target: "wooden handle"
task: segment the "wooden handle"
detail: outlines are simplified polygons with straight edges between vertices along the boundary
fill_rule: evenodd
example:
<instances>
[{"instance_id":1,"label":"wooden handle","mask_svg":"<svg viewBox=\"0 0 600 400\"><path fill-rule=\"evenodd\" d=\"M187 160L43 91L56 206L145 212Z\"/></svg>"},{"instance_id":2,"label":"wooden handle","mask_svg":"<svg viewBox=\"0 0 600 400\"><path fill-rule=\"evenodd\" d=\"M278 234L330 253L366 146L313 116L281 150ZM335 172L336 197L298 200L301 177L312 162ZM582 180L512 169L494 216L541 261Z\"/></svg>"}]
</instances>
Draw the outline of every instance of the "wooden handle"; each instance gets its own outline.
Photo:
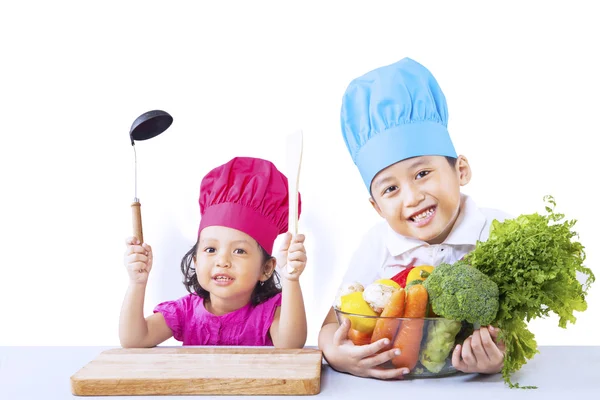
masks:
<instances>
[{"instance_id":1,"label":"wooden handle","mask_svg":"<svg viewBox=\"0 0 600 400\"><path fill-rule=\"evenodd\" d=\"M298 198L300 171L301 167L303 148L303 132L300 130L289 135L286 139L286 173L288 180L288 200L289 208L288 231L295 235L298 233Z\"/></svg>"},{"instance_id":2,"label":"wooden handle","mask_svg":"<svg viewBox=\"0 0 600 400\"><path fill-rule=\"evenodd\" d=\"M288 218L288 231L295 235L298 233L298 195L295 189L291 189L288 198L289 203Z\"/></svg>"},{"instance_id":3,"label":"wooden handle","mask_svg":"<svg viewBox=\"0 0 600 400\"><path fill-rule=\"evenodd\" d=\"M302 157L303 145L303 135L301 129L288 136L286 140L286 172L288 180L288 200L289 208L288 231L295 235L298 233L298 212L299 208L298 199L299 181ZM293 274L296 270L288 265L288 272Z\"/></svg>"},{"instance_id":4,"label":"wooden handle","mask_svg":"<svg viewBox=\"0 0 600 400\"><path fill-rule=\"evenodd\" d=\"M131 203L132 211L133 234L140 242L140 244L144 242L143 239L142 225L141 212L141 204L138 202Z\"/></svg>"}]
</instances>

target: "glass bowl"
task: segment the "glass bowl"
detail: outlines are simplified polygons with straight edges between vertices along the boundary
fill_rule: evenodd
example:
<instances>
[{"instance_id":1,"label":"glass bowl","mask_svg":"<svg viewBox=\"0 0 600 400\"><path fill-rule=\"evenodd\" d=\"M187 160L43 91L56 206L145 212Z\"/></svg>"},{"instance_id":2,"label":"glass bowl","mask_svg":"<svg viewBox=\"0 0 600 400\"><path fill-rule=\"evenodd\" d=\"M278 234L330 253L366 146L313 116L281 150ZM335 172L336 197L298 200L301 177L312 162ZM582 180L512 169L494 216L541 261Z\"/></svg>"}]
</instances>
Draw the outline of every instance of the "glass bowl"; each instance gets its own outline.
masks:
<instances>
[{"instance_id":1,"label":"glass bowl","mask_svg":"<svg viewBox=\"0 0 600 400\"><path fill-rule=\"evenodd\" d=\"M457 344L462 343L473 331L473 325L443 318L401 318L369 316L347 313L335 308L337 321L341 324L344 318L350 319L351 325L348 336L355 345L365 345L385 337L390 338L390 344L385 350L395 347L401 350L401 355L381 365L384 368L394 368L407 367L411 372L404 377L420 378L448 376L458 372L452 365L452 352Z\"/></svg>"}]
</instances>

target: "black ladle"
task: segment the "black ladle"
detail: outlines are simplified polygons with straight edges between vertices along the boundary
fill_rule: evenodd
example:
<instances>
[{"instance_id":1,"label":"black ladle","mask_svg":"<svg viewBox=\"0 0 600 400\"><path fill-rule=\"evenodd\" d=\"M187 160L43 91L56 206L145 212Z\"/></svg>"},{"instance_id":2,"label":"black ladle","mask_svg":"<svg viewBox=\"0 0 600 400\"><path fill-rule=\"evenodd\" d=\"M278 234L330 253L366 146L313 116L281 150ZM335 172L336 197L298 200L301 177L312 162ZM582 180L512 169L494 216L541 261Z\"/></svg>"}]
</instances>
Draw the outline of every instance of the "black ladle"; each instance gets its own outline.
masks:
<instances>
[{"instance_id":1,"label":"black ladle","mask_svg":"<svg viewBox=\"0 0 600 400\"><path fill-rule=\"evenodd\" d=\"M154 110L145 113L138 117L133 123L130 130L130 136L132 147L134 144L134 140L140 141L152 138L160 134L170 127L173 121L173 117L165 111L158 110Z\"/></svg>"},{"instance_id":2,"label":"black ladle","mask_svg":"<svg viewBox=\"0 0 600 400\"><path fill-rule=\"evenodd\" d=\"M137 196L137 159L135 151L135 140L140 141L149 139L159 135L169 128L173 121L173 117L165 111L159 110L152 110L140 115L132 124L129 135L131 140L131 144L134 148L135 166L135 192L134 201L131 206L132 208L133 235L143 244L143 235L141 215L141 205Z\"/></svg>"}]
</instances>

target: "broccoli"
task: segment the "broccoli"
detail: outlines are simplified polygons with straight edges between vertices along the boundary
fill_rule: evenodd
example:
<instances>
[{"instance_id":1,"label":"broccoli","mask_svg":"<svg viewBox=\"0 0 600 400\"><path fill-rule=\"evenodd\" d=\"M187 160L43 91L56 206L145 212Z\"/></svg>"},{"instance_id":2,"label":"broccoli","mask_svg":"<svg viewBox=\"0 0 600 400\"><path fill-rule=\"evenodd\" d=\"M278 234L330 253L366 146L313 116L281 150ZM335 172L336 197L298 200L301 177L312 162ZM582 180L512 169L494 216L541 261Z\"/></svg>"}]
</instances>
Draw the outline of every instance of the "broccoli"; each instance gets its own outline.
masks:
<instances>
[{"instance_id":1,"label":"broccoli","mask_svg":"<svg viewBox=\"0 0 600 400\"><path fill-rule=\"evenodd\" d=\"M457 321L466 321L473 324L485 326L491 324L495 319L499 306L499 292L497 284L486 275L478 270L472 267L465 261L461 260L451 265L444 263L435 268L423 283L428 293L432 308L434 313L445 318Z\"/></svg>"},{"instance_id":2,"label":"broccoli","mask_svg":"<svg viewBox=\"0 0 600 400\"><path fill-rule=\"evenodd\" d=\"M446 360L454 345L456 337L461 329L462 321L477 325L488 325L495 319L499 305L499 293L497 285L491 279L464 261L458 261L452 265L448 264L442 264L435 268L423 283L428 293L429 299L433 312L447 320L433 320L429 322L425 347L420 357L421 364L431 372L438 373L445 367Z\"/></svg>"}]
</instances>

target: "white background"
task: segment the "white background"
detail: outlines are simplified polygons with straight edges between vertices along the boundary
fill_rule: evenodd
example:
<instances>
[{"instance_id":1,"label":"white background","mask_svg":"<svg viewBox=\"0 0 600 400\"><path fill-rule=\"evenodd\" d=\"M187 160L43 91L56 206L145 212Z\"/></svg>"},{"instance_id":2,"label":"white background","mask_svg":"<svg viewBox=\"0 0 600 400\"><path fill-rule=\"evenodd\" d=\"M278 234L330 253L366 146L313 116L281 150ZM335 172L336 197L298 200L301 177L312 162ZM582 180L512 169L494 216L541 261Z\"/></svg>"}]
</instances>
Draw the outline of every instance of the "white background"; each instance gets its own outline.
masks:
<instances>
[{"instance_id":1,"label":"white background","mask_svg":"<svg viewBox=\"0 0 600 400\"><path fill-rule=\"evenodd\" d=\"M367 202L367 193L341 138L339 119L341 97L350 80L370 70L408 56L427 66L439 81L449 103L449 128L457 151L469 158L474 175L464 192L474 197L479 206L499 208L515 215L543 210L542 196L554 194L560 211L579 222L575 225L588 254L587 263L600 276L597 226L600 221L597 209L600 66L597 55L600 26L591 1L485 2L374 1L306 2L197 2L137 1L21 1L0 7L0 203L0 345L118 345L118 316L127 281L122 259L125 237L131 234L131 204L134 194L134 154L127 135L134 119L145 111L164 108L175 117L172 127L159 137L138 144L138 196L141 200L145 238L156 251L146 299L145 314L161 301L185 295L179 269L180 258L193 245L199 220L198 197L200 178L211 169L235 156L265 157L284 168L284 136L300 127L305 135L304 161L300 183L304 202L300 228L307 236L308 265L302 281L309 321L308 345L316 344L318 330L351 255L363 233L379 218ZM558 329L556 318L530 324L540 344L600 345L595 325L600 308L599 287L592 287L588 309L569 330Z\"/></svg>"}]
</instances>

